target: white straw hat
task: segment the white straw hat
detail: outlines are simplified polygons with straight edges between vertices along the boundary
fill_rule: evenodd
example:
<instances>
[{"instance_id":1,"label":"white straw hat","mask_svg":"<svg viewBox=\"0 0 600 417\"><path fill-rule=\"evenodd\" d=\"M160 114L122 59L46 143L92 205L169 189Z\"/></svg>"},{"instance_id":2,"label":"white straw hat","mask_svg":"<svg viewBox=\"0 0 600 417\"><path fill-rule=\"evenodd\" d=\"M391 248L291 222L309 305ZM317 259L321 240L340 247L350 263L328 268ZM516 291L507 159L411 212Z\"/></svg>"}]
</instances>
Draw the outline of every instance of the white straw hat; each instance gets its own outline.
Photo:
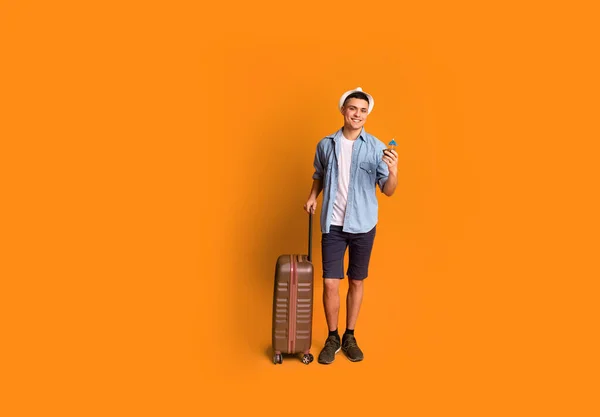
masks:
<instances>
[{"instance_id":1,"label":"white straw hat","mask_svg":"<svg viewBox=\"0 0 600 417\"><path fill-rule=\"evenodd\" d=\"M355 92L360 92L365 94L368 98L369 105L368 109L368 113L369 115L372 110L374 105L374 100L372 96L367 93L363 91L361 87L357 87L356 89L345 92L341 97L339 101L339 105L338 105L340 112L345 100L347 96Z\"/></svg>"}]
</instances>

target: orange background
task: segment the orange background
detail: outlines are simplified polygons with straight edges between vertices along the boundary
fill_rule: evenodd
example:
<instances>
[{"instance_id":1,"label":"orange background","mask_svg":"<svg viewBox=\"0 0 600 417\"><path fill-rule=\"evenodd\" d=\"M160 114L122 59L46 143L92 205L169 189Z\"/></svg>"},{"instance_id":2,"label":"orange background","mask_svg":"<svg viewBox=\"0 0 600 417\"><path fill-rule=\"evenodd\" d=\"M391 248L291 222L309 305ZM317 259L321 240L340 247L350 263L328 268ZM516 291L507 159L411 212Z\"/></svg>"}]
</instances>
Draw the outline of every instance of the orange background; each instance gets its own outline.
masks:
<instances>
[{"instance_id":1,"label":"orange background","mask_svg":"<svg viewBox=\"0 0 600 417\"><path fill-rule=\"evenodd\" d=\"M598 106L597 13L587 3L574 1L561 6L538 3L425 2L392 6L370 2L267 2L202 4L198 2L0 2L0 111L2 215L2 415L237 415L250 410L261 416L356 414L424 416L597 415L598 408ZM280 254L306 251L306 216L301 209L310 189L314 149L319 139L342 126L336 102L344 91L361 85L377 101L365 128L387 143L394 136L399 144L399 187L391 199L380 194L380 223L356 334L367 359L352 364L341 355L328 367L286 358L282 366L272 365L270 356L272 284L275 258ZM327 334L321 299L319 222L314 235L316 275L313 350L317 355Z\"/></svg>"}]
</instances>

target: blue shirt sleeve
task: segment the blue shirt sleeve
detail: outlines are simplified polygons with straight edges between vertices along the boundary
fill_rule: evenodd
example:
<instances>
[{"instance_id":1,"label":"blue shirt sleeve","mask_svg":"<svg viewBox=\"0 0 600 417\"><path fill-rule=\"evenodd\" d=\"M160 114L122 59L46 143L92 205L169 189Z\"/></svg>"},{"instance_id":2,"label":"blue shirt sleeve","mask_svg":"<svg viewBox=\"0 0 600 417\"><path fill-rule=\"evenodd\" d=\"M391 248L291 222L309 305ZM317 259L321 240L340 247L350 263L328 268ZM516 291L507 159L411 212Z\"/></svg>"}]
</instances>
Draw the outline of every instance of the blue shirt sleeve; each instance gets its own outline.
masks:
<instances>
[{"instance_id":1,"label":"blue shirt sleeve","mask_svg":"<svg viewBox=\"0 0 600 417\"><path fill-rule=\"evenodd\" d=\"M382 160L383 154L383 149L385 149L385 146L378 151L381 155L379 162L377 166L376 180L382 193L385 184L389 176L389 169L386 163Z\"/></svg>"},{"instance_id":2,"label":"blue shirt sleeve","mask_svg":"<svg viewBox=\"0 0 600 417\"><path fill-rule=\"evenodd\" d=\"M313 179L318 180L322 180L324 175L324 166L322 162L322 158L321 156L322 152L322 148L320 142L317 146L315 154L314 161L313 165L315 169L315 171L312 177Z\"/></svg>"}]
</instances>

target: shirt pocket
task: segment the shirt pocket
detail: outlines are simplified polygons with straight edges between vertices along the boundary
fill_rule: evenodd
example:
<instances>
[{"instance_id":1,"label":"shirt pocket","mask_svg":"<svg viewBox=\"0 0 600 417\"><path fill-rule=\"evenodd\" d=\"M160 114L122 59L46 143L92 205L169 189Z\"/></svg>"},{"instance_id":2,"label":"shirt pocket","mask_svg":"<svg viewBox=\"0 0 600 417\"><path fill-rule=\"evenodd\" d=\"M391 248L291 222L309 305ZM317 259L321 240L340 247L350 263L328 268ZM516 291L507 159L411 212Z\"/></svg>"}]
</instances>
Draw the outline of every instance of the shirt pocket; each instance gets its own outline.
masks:
<instances>
[{"instance_id":1,"label":"shirt pocket","mask_svg":"<svg viewBox=\"0 0 600 417\"><path fill-rule=\"evenodd\" d=\"M361 182L367 185L374 186L376 178L376 165L372 163L368 162L360 162L359 167L360 167L359 172L361 178Z\"/></svg>"}]
</instances>

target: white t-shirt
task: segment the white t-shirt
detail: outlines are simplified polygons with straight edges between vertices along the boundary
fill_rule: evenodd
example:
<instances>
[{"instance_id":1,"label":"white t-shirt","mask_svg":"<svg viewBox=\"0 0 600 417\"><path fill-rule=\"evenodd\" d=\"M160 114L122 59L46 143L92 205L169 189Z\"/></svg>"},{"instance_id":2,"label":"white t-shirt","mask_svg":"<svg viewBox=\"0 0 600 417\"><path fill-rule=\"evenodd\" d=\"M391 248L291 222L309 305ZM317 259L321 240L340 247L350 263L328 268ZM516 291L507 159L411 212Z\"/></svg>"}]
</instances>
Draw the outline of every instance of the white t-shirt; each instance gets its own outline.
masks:
<instances>
[{"instance_id":1,"label":"white t-shirt","mask_svg":"<svg viewBox=\"0 0 600 417\"><path fill-rule=\"evenodd\" d=\"M343 226L348 194L351 162L353 146L355 142L346 138L342 134L341 151L338 163L338 170L339 174L338 179L338 186L335 201L333 207L333 215L331 224L341 226Z\"/></svg>"}]
</instances>

